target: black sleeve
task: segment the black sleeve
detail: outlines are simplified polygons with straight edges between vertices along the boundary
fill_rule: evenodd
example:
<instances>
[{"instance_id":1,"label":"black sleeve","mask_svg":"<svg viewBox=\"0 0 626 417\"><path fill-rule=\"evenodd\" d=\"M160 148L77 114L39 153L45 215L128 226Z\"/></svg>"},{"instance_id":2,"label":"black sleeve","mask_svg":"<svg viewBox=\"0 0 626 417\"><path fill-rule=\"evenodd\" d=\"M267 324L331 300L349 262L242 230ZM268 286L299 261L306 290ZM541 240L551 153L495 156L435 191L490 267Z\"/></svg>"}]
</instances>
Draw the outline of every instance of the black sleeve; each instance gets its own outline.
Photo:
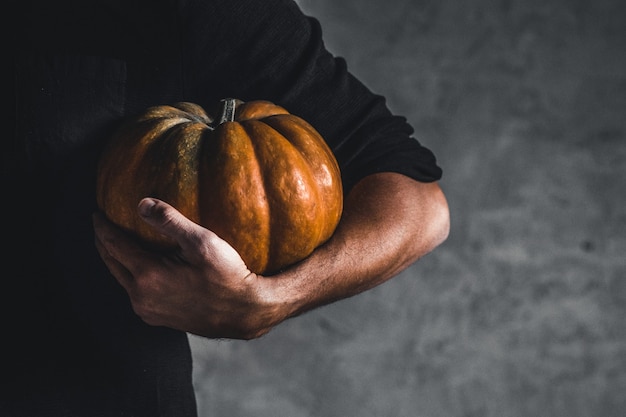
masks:
<instances>
[{"instance_id":1,"label":"black sleeve","mask_svg":"<svg viewBox=\"0 0 626 417\"><path fill-rule=\"evenodd\" d=\"M392 115L386 105L384 97L374 94L348 71L344 59L332 56L325 48L318 20L304 15L293 0L189 0L181 3L183 59L186 91L191 100L203 104L216 98L234 97L246 100L267 99L283 106L292 113L304 118L318 130L333 149L340 165L346 192L361 178L373 173L388 171L401 173L423 182L437 181L442 175L433 153L412 137L413 130L404 117Z\"/></svg>"}]
</instances>

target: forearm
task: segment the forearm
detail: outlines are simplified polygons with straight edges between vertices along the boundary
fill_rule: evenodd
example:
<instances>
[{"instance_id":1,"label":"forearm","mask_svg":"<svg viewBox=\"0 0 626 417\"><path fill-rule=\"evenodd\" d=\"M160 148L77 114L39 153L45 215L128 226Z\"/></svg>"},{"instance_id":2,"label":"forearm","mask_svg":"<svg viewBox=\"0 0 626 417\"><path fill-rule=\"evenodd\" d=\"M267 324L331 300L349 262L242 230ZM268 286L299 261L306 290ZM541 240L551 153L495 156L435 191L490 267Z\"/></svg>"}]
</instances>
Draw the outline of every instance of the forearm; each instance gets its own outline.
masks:
<instances>
[{"instance_id":1,"label":"forearm","mask_svg":"<svg viewBox=\"0 0 626 417\"><path fill-rule=\"evenodd\" d=\"M346 198L343 216L333 237L304 261L280 274L266 278L265 283L269 289L267 293L284 318L294 316L321 305L352 296L383 283L432 250L446 239L449 228L449 213L445 197L437 183L420 183L399 174L383 173L370 176L358 183Z\"/></svg>"}]
</instances>

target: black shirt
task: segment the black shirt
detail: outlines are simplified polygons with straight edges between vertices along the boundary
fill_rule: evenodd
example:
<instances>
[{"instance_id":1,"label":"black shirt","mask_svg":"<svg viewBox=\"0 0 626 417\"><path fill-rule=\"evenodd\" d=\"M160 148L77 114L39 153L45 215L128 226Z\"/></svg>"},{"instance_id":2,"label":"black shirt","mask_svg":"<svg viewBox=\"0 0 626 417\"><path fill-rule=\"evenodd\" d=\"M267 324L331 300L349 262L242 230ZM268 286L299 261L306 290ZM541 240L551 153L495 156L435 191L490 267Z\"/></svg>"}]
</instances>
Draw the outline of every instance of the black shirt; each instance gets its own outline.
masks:
<instances>
[{"instance_id":1,"label":"black shirt","mask_svg":"<svg viewBox=\"0 0 626 417\"><path fill-rule=\"evenodd\" d=\"M7 130L3 139L2 174L4 237L11 249L3 252L2 305L4 341L7 352L2 355L0 416L195 416L189 345L185 333L144 324L132 311L126 293L109 274L94 248L91 215L95 210L95 172L98 155L109 134L126 118L152 105L190 100L208 108L224 97L271 100L308 121L325 137L339 161L346 193L359 179L374 172L395 171L425 182L438 180L442 174L431 152L411 137L413 131L404 118L390 114L383 97L373 94L348 72L344 61L325 51L318 22L303 15L292 0L137 0L51 1L25 0L7 7L7 15L17 29L5 38L15 74L4 82L16 104L4 116Z\"/></svg>"}]
</instances>

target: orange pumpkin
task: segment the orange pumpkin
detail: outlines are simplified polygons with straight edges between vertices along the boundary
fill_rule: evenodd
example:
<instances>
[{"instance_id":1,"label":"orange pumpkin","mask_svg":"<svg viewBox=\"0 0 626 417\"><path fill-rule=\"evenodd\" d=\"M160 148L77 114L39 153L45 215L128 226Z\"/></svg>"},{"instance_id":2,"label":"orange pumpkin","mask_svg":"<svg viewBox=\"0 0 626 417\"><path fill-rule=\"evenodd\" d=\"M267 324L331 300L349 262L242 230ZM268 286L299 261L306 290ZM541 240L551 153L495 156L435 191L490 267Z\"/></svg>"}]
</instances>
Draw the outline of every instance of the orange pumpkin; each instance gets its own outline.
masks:
<instances>
[{"instance_id":1,"label":"orange pumpkin","mask_svg":"<svg viewBox=\"0 0 626 417\"><path fill-rule=\"evenodd\" d=\"M215 232L237 250L252 272L272 273L303 259L332 235L339 221L343 204L342 186L338 164L323 138L310 124L281 107L266 101L243 102L228 98L223 103L220 118L212 118L202 107L188 102L152 107L127 123L112 137L100 159L97 180L97 201L100 208L111 221L157 248L172 249L176 243L157 233L138 216L137 204L144 197L155 197L170 203L191 220Z\"/></svg>"}]
</instances>

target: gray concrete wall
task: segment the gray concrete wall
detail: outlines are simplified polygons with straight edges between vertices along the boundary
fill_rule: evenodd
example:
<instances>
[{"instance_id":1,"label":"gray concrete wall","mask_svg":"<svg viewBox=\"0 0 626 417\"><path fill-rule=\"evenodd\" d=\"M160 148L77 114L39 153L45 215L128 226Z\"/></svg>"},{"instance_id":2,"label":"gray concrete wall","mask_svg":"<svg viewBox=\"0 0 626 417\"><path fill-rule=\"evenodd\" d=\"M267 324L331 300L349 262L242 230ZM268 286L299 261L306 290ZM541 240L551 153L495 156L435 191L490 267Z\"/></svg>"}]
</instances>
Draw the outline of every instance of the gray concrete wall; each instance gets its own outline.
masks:
<instances>
[{"instance_id":1,"label":"gray concrete wall","mask_svg":"<svg viewBox=\"0 0 626 417\"><path fill-rule=\"evenodd\" d=\"M448 242L386 285L351 299L328 306L283 324L261 340L249 342L192 340L196 367L195 378L201 416L371 417L622 417L626 415L626 3L622 0L385 0L300 0L303 9L321 20L330 50L348 59L349 67L375 91L388 96L390 108L410 119L420 140L435 151L445 172L441 185L448 195L452 214L452 231Z\"/></svg>"}]
</instances>

